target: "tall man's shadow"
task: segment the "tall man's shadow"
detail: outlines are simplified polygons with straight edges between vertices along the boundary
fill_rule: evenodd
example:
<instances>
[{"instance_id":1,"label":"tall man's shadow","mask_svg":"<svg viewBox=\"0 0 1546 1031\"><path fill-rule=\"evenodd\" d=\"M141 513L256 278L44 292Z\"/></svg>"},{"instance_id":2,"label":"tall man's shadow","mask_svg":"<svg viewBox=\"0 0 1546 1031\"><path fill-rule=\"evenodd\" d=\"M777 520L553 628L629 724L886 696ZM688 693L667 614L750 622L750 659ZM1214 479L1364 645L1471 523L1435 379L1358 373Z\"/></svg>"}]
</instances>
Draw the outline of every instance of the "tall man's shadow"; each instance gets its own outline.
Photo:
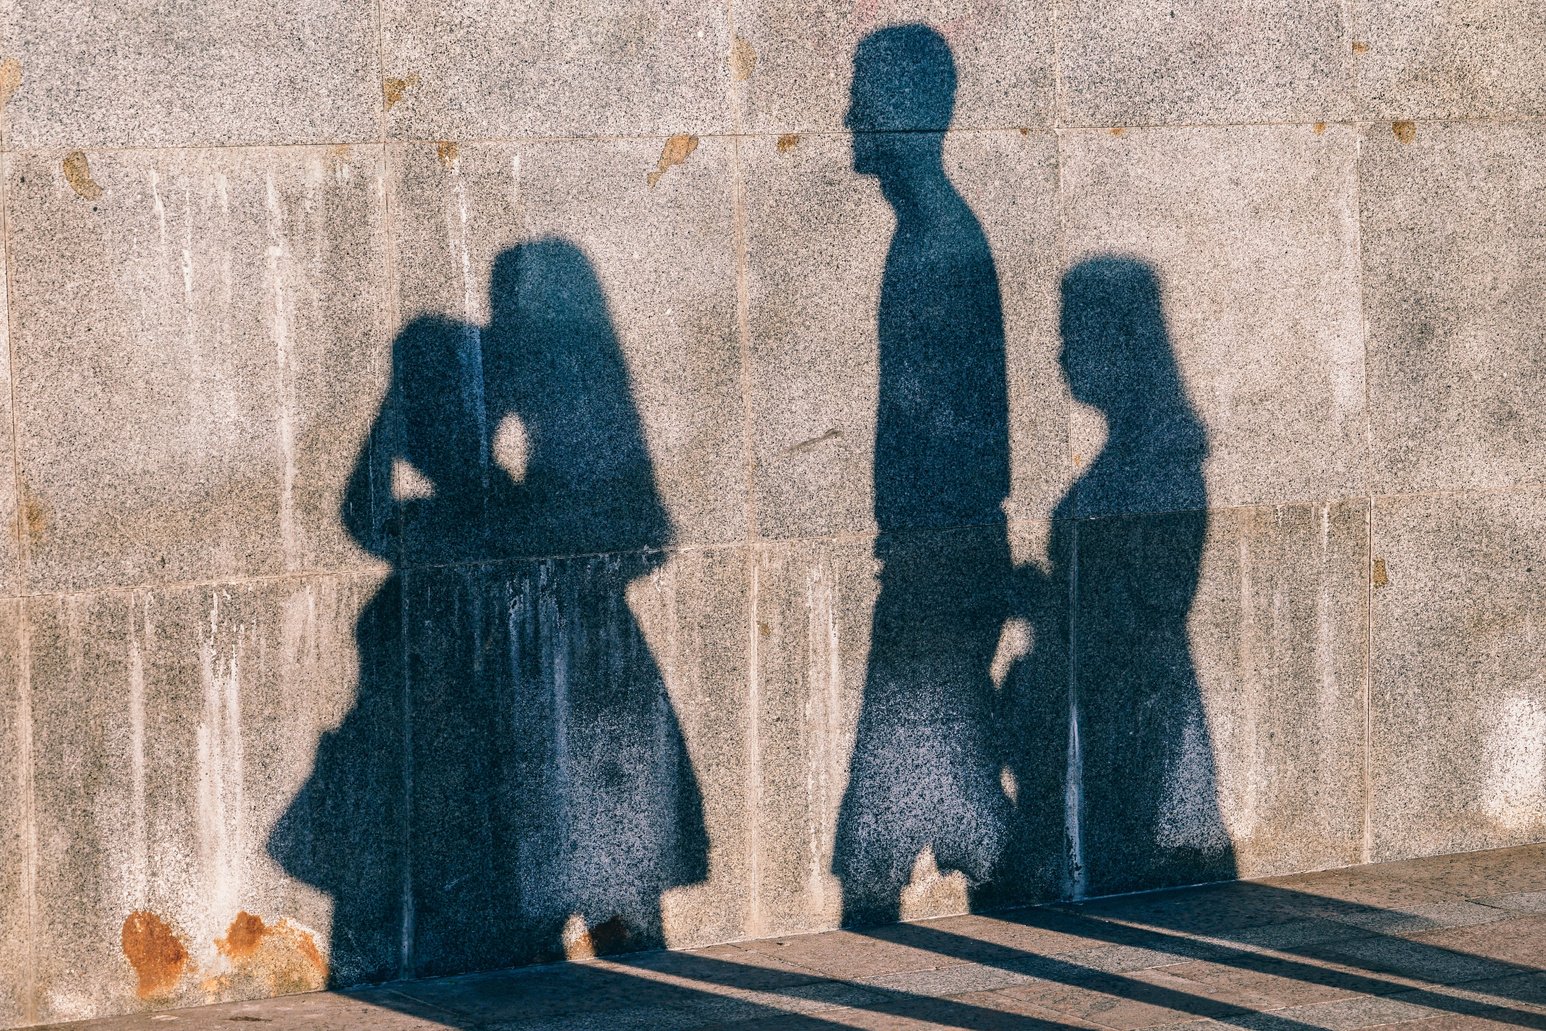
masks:
<instances>
[{"instance_id":1,"label":"tall man's shadow","mask_svg":"<svg viewBox=\"0 0 1546 1031\"><path fill-rule=\"evenodd\" d=\"M937 32L920 24L881 29L862 40L856 52L848 126L853 132L854 170L875 177L896 219L881 284L874 487L880 589L873 613L868 668L848 782L838 817L833 866L843 885L845 923L887 923L900 917L900 894L925 856L942 871L959 871L974 890L989 885L1006 843L1012 808L1001 783L999 750L992 724L996 690L989 671L1011 601L1012 564L1002 504L1009 494L1008 411L1002 308L996 266L980 223L944 172L941 133L911 130L949 126L957 79L949 46Z\"/></svg>"},{"instance_id":2,"label":"tall man's shadow","mask_svg":"<svg viewBox=\"0 0 1546 1031\"><path fill-rule=\"evenodd\" d=\"M662 946L661 894L706 878L707 844L699 790L663 677L626 601L626 585L658 567L674 532L657 490L627 372L599 283L583 251L561 239L524 243L495 259L488 327L423 317L408 324L394 341L392 385L347 487L341 517L356 541L393 568L358 620L359 683L355 707L319 742L313 772L271 834L269 850L287 873L332 896L331 981L336 985L501 967L580 953Z\"/></svg>"}]
</instances>

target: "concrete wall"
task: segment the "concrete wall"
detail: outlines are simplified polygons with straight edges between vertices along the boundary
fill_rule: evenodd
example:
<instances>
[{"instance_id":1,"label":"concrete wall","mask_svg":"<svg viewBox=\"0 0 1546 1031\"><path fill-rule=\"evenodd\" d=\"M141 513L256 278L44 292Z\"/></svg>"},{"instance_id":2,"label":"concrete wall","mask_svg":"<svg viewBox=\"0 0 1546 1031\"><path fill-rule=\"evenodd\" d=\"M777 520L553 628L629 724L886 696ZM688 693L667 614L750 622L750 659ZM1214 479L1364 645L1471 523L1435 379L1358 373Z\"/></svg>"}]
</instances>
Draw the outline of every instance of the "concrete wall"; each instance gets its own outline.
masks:
<instances>
[{"instance_id":1,"label":"concrete wall","mask_svg":"<svg viewBox=\"0 0 1546 1031\"><path fill-rule=\"evenodd\" d=\"M0 115L6 287L0 303L0 1027L659 944L683 946L987 905L1514 844L1546 838L1546 292L1546 8L1528 1L1266 0L1249 5L1045 0L839 4L802 0L626 0L587 7L478 0L192 5L24 0L0 15ZM926 165L943 124L907 91L940 68L869 68L897 100L854 141L845 128L856 47L882 25L932 23L948 42L960 80L935 200L959 194L974 215L892 246L894 212L855 147ZM1006 397L1004 424L947 447L978 389ZM986 356L955 398L928 385L968 343ZM1001 507L950 508L963 490L1002 478ZM910 498L907 477L958 475L956 489Z\"/></svg>"}]
</instances>

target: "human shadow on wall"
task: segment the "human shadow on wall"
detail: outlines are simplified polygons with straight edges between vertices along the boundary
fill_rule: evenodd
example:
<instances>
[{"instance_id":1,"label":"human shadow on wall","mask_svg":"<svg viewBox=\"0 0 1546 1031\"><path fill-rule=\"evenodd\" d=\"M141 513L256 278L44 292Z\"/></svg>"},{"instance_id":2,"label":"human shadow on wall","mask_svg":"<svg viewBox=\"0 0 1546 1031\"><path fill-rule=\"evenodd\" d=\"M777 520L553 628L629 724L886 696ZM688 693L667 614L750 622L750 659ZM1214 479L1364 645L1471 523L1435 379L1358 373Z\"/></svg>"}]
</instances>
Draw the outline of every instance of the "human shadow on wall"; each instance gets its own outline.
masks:
<instances>
[{"instance_id":1,"label":"human shadow on wall","mask_svg":"<svg viewBox=\"0 0 1546 1031\"><path fill-rule=\"evenodd\" d=\"M901 917L900 898L919 864L962 873L974 888L990 885L1006 847L1012 808L1002 786L1000 744L994 730L995 686L990 672L1001 629L1010 612L1013 571L1003 505L1010 489L1007 387L1002 306L995 263L981 224L945 172L942 133L913 131L950 125L957 79L950 47L932 28L911 24L880 29L857 46L847 127L852 131L854 169L875 178L896 219L880 287L874 493L880 590L873 610L868 666L848 779L838 818L832 868L843 886L844 922L883 925Z\"/></svg>"},{"instance_id":2,"label":"human shadow on wall","mask_svg":"<svg viewBox=\"0 0 1546 1031\"><path fill-rule=\"evenodd\" d=\"M1044 600L1037 628L1069 643L1058 665L1071 664L1073 719L1068 765L1072 883L1075 895L1098 895L1236 877L1232 843L1220 814L1214 749L1198 675L1192 657L1188 623L1198 586L1208 522L1203 463L1207 455L1206 431L1187 398L1168 331L1159 276L1147 263L1122 255L1086 259L1062 275L1059 360L1073 401L1097 410L1106 422L1106 442L1056 508L1049 549L1054 571L1045 580L1029 576L1028 591L1065 599L1066 612Z\"/></svg>"},{"instance_id":3,"label":"human shadow on wall","mask_svg":"<svg viewBox=\"0 0 1546 1031\"><path fill-rule=\"evenodd\" d=\"M1004 319L996 265L981 225L944 170L941 133L914 131L951 124L957 76L948 43L928 26L901 24L866 36L856 51L850 111L855 171L875 177L895 216L877 315L879 344L874 485L879 591L873 614L868 665L848 783L838 818L833 867L842 884L845 924L894 923L906 888L934 867L963 875L971 908L1233 875L1228 840L1218 816L1212 750L1186 631L1207 523L1201 464L1206 451L1203 429L1187 403L1166 332L1156 276L1139 261L1097 258L1063 279L1062 365L1075 399L1100 410L1110 422L1108 445L1056 509L1046 563L1015 568L1003 506L1011 489ZM1075 523L1088 512L1126 512L1156 499L1186 515ZM1003 657L1017 622L1035 647L1006 670Z\"/></svg>"},{"instance_id":4,"label":"human shadow on wall","mask_svg":"<svg viewBox=\"0 0 1546 1031\"><path fill-rule=\"evenodd\" d=\"M583 251L560 239L544 239L506 250L493 263L487 327L424 316L409 323L393 342L392 383L347 487L340 517L357 542L393 568L358 620L359 684L355 705L319 743L313 772L271 834L269 850L288 873L333 898L331 982L338 985L503 967L572 955L662 946L661 893L706 878L707 844L699 790L661 672L624 596L628 584L659 566L674 531L658 493L626 368L599 283Z\"/></svg>"}]
</instances>

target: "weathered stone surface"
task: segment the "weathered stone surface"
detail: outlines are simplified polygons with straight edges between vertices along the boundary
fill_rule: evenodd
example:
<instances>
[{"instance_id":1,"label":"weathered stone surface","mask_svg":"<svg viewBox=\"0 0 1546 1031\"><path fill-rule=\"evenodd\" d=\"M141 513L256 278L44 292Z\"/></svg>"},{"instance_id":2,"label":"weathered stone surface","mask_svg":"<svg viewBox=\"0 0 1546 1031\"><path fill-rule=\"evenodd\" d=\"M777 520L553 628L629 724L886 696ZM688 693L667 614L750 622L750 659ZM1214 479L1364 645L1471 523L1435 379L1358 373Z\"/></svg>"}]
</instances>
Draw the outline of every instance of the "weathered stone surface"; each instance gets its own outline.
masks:
<instances>
[{"instance_id":1,"label":"weathered stone surface","mask_svg":"<svg viewBox=\"0 0 1546 1031\"><path fill-rule=\"evenodd\" d=\"M1365 0L1356 7L1354 32L1358 91L1362 116L1374 119L1516 117L1546 114L1546 11L1537 4L1515 0L1456 9L1436 0Z\"/></svg>"},{"instance_id":2,"label":"weathered stone surface","mask_svg":"<svg viewBox=\"0 0 1546 1031\"><path fill-rule=\"evenodd\" d=\"M1075 618L1081 822L1080 845L1088 894L1347 864L1358 860L1362 832L1363 666L1368 528L1366 503L1342 503L1096 519L1076 523L1079 574Z\"/></svg>"},{"instance_id":3,"label":"weathered stone surface","mask_svg":"<svg viewBox=\"0 0 1546 1031\"><path fill-rule=\"evenodd\" d=\"M9 316L6 300L6 290L0 288L0 599L19 593L22 581L19 543L25 532L25 526L20 521L23 511L15 477L13 423L12 419L9 335Z\"/></svg>"},{"instance_id":4,"label":"weathered stone surface","mask_svg":"<svg viewBox=\"0 0 1546 1031\"><path fill-rule=\"evenodd\" d=\"M378 484L387 487L393 462L406 462L448 504L478 507L491 535L453 555L445 535L422 523L413 506L378 498L378 511L401 510L408 562L511 555L544 556L739 540L744 534L745 469L727 142L704 140L655 180L661 140L393 148L396 276L400 318L389 399L378 420ZM450 481L479 469L487 480Z\"/></svg>"},{"instance_id":5,"label":"weathered stone surface","mask_svg":"<svg viewBox=\"0 0 1546 1031\"><path fill-rule=\"evenodd\" d=\"M689 943L744 934L746 839L750 829L746 804L745 669L731 658L747 637L744 555L734 548L664 557L637 554L409 572L404 582L412 747L413 971L421 974L507 966L516 962Z\"/></svg>"},{"instance_id":6,"label":"weathered stone surface","mask_svg":"<svg viewBox=\"0 0 1546 1031\"><path fill-rule=\"evenodd\" d=\"M1534 489L1505 493L1379 499L1374 516L1375 583L1371 642L1373 842L1376 859L1392 859L1536 842L1546 833L1546 685L1541 678L1546 650L1540 631L1546 608L1539 584L1546 557L1546 491Z\"/></svg>"},{"instance_id":7,"label":"weathered stone surface","mask_svg":"<svg viewBox=\"0 0 1546 1031\"><path fill-rule=\"evenodd\" d=\"M1051 2L991 0L944 12L938 5L916 0L895 0L859 5L791 0L743 0L734 7L737 65L744 130L769 133L842 130L849 105L855 50L867 36L886 27L914 23L930 25L948 41L958 80L954 125L959 128L1040 127L1050 123L1054 76ZM942 130L948 125L915 121L897 128ZM898 76L908 76L909 69L897 68Z\"/></svg>"},{"instance_id":8,"label":"weathered stone surface","mask_svg":"<svg viewBox=\"0 0 1546 1031\"><path fill-rule=\"evenodd\" d=\"M1540 213L1546 205L1546 175L1540 171L1546 147L1534 126L1420 123L1405 143L1385 125L1367 129L1361 166L1366 264L1365 281L1374 477L1384 491L1456 490L1541 482L1546 475L1546 408L1540 401L1546 385L1546 352L1540 345L1540 329L1546 310L1540 282L1546 274L1546 240L1540 232Z\"/></svg>"},{"instance_id":9,"label":"weathered stone surface","mask_svg":"<svg viewBox=\"0 0 1546 1031\"><path fill-rule=\"evenodd\" d=\"M529 135L562 136L651 136L682 132L722 132L727 126L730 43L726 6L701 0L626 0L581 12L573 8L533 6L514 0L459 0L427 6L410 0L392 0L382 5L382 39L388 131L392 139L448 139Z\"/></svg>"},{"instance_id":10,"label":"weathered stone surface","mask_svg":"<svg viewBox=\"0 0 1546 1031\"><path fill-rule=\"evenodd\" d=\"M791 932L876 919L887 908L911 918L961 911L974 902L1038 899L1057 893L1063 878L1063 749L1067 735L1067 680L1058 636L1032 628L1010 555L1035 551L1028 537L1045 537L1045 527L1016 530L1012 542L1002 528L912 533L866 541L781 543L759 549L756 573L756 754L761 757L758 791L758 907L763 933Z\"/></svg>"},{"instance_id":11,"label":"weathered stone surface","mask_svg":"<svg viewBox=\"0 0 1546 1031\"><path fill-rule=\"evenodd\" d=\"M1345 497L1363 490L1367 452L1362 337L1357 290L1359 262L1355 169L1357 137L1346 127L1264 126L1062 133L1062 181L1068 266L1063 298L1064 370L1076 379L1073 448L1076 463L1087 462L1105 444L1108 476L1086 477L1076 504L1081 514L1202 508ZM1134 342L1124 351L1111 350L1112 333ZM1186 469L1156 469L1185 461Z\"/></svg>"},{"instance_id":12,"label":"weathered stone surface","mask_svg":"<svg viewBox=\"0 0 1546 1031\"><path fill-rule=\"evenodd\" d=\"M30 725L22 663L22 628L19 602L0 599L0 1027L20 1026L30 1021L31 915L28 887L30 845L32 828L29 802L31 767L29 740Z\"/></svg>"},{"instance_id":13,"label":"weathered stone surface","mask_svg":"<svg viewBox=\"0 0 1546 1031\"><path fill-rule=\"evenodd\" d=\"M382 649L367 643L379 622L367 601L376 579L271 580L267 584L39 599L27 603L37 834L35 955L37 1018L46 1021L319 988L331 972L342 981L397 971L400 890L362 895L377 915L370 932L328 945L332 894L401 883L401 785L400 691L386 686L397 671L370 672ZM373 712L374 745L323 795L307 766L326 761L326 733L352 706Z\"/></svg>"},{"instance_id":14,"label":"weathered stone surface","mask_svg":"<svg viewBox=\"0 0 1546 1031\"><path fill-rule=\"evenodd\" d=\"M874 531L877 505L887 508L887 530L1003 517L995 510L973 515L930 509L934 499L919 496L914 506L895 494L877 501L875 490L876 443L877 404L919 398L918 427L948 423L949 361L913 353L903 340L896 363L937 361L936 374L913 381L882 366L881 333L905 335L895 319L880 329L877 318L894 219L873 180L852 171L853 149L849 136L807 136L788 146L760 136L740 143L747 179L748 280L758 533L776 538ZM1066 395L1055 366L1056 162L1051 134L960 133L945 137L945 171L985 232L992 266L982 266L980 248L952 238L940 247L960 246L986 271L982 284L1000 291L1004 330L1002 366L981 372L995 390L1007 387L1008 427L987 448L997 456L955 453L932 461L936 467L1009 464L1007 510L1018 518L1045 516L1069 480L1066 452ZM918 304L937 303L964 324L987 313L955 309L946 283L932 299L933 280L909 278L903 268L897 274ZM897 137L902 162L925 153L935 136Z\"/></svg>"},{"instance_id":15,"label":"weathered stone surface","mask_svg":"<svg viewBox=\"0 0 1546 1031\"><path fill-rule=\"evenodd\" d=\"M376 403L380 373L379 286L383 244L379 150L337 149L41 153L13 156L9 163L12 340L22 488L28 514L27 582L33 589L59 590L358 565L364 557L340 526L345 482Z\"/></svg>"},{"instance_id":16,"label":"weathered stone surface","mask_svg":"<svg viewBox=\"0 0 1546 1031\"><path fill-rule=\"evenodd\" d=\"M1333 120L1349 116L1352 62L1344 5L1334 0L1272 0L1244 8L1215 2L1179 6L1075 0L1059 9L1057 27L1060 74L1059 118L1076 125L1103 126Z\"/></svg>"},{"instance_id":17,"label":"weathered stone surface","mask_svg":"<svg viewBox=\"0 0 1546 1031\"><path fill-rule=\"evenodd\" d=\"M0 50L18 60L20 84L5 112L8 148L167 146L352 142L378 138L381 101L374 5L365 0L333 0L282 7L249 4L147 5L131 0L100 0L89 5L30 4L13 8L0 31Z\"/></svg>"}]
</instances>

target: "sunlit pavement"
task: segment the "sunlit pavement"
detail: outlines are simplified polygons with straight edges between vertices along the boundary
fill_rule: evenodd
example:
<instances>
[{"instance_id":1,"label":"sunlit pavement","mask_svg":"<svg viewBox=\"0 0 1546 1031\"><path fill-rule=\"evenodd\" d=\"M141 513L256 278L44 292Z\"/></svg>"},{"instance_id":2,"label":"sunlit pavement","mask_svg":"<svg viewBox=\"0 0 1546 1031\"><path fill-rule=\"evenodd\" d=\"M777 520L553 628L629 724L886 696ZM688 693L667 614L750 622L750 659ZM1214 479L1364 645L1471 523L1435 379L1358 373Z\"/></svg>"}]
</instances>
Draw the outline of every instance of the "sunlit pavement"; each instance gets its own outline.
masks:
<instances>
[{"instance_id":1,"label":"sunlit pavement","mask_svg":"<svg viewBox=\"0 0 1546 1031\"><path fill-rule=\"evenodd\" d=\"M268 1029L593 1029L991 1028L1218 1029L1225 1027L1286 1031L1304 1029L1546 1027L1546 845L1542 845L981 915L952 917L860 932L842 931L746 942L700 950L591 961L62 1025L99 1031L263 1025Z\"/></svg>"}]
</instances>

